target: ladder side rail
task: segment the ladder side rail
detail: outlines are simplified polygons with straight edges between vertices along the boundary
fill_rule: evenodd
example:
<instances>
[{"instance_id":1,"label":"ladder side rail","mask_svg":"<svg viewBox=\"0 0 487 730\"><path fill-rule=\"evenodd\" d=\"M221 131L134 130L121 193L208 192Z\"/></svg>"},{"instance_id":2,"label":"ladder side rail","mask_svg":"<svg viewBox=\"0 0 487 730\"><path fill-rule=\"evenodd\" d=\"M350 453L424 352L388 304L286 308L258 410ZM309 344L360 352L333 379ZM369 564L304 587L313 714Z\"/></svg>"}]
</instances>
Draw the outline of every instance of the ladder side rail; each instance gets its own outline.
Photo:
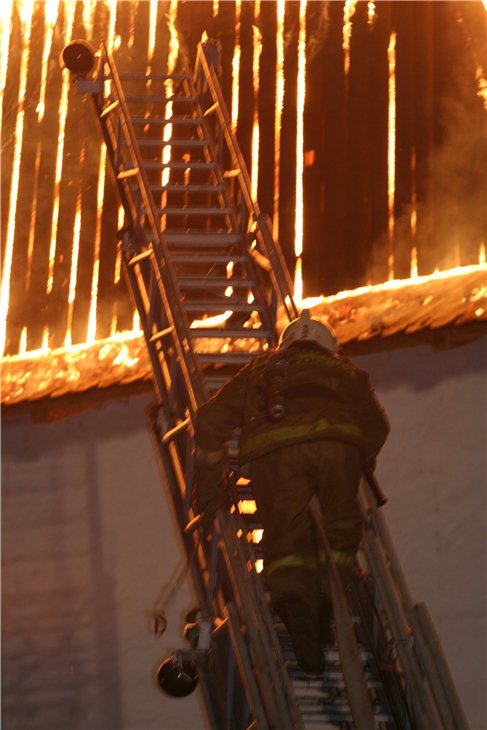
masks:
<instances>
[{"instance_id":1,"label":"ladder side rail","mask_svg":"<svg viewBox=\"0 0 487 730\"><path fill-rule=\"evenodd\" d=\"M135 233L145 236L143 225L147 219L152 235L153 250L143 262L151 265L149 284L138 261L135 272L127 255L126 260L132 292L136 294L149 350L154 355L156 348L151 341L152 316L151 303L154 307L151 287L155 279L161 303L172 327L173 346L177 354L182 375L181 392L175 399L179 407L187 405L195 408L204 398L204 394L192 391L190 376L192 362L184 369L184 337L188 344L187 351L194 356L187 331L178 332L178 314L169 305L179 305L179 294L176 281L170 269L169 259L157 222L157 214L149 189L125 100L115 66L107 53L101 65L103 70L105 62L109 69L118 104L111 104L112 110L101 125L114 166L115 176L121 171L125 174L118 178L119 192L134 233L132 241L140 246L151 245L146 239L136 238ZM159 452L162 456L180 526L185 525L188 508L188 474L184 469L183 450L187 455L187 438L191 437L189 423L187 428L184 421L179 421L173 429L161 434L160 428L154 432ZM207 614L212 615L214 598L218 600L221 611L229 599L222 596L220 590L214 591L214 581L210 580L207 550L199 551L193 537L190 544L185 544L188 556L197 551L202 555L206 573L202 571L195 561L190 560L195 585L203 607L209 598L211 603L204 609ZM172 386L177 375L173 373L171 383L163 378L159 385L165 420L169 422L172 414L167 410L168 387ZM158 356L153 361L156 371L161 370ZM195 358L193 371L201 375ZM232 575L222 576L230 586ZM104 109L97 105L100 117ZM135 180L140 184L134 192ZM181 449L181 437L186 443ZM245 674L240 681L249 680ZM114 124L111 118L113 113L116 117ZM180 426L185 426L185 430L181 431ZM120 171L119 164L124 166Z\"/></svg>"},{"instance_id":2,"label":"ladder side rail","mask_svg":"<svg viewBox=\"0 0 487 730\"><path fill-rule=\"evenodd\" d=\"M276 670L276 658L265 634L262 620L256 608L256 603L252 584L249 575L247 563L243 560L239 549L235 526L231 517L225 513L220 513L218 519L219 532L224 546L224 555L228 565L228 572L232 579L234 593L242 622L246 626L247 634L253 657L256 676L272 727L281 728L292 728L293 720L288 711L288 704Z\"/></svg>"},{"instance_id":3,"label":"ladder side rail","mask_svg":"<svg viewBox=\"0 0 487 730\"><path fill-rule=\"evenodd\" d=\"M258 730L271 730L272 726L268 722L267 714L262 703L261 695L253 670L253 663L243 636L237 609L234 603L230 601L225 605L225 616L228 620L231 638L237 663L239 666L239 673L243 680L253 713Z\"/></svg>"},{"instance_id":4,"label":"ladder side rail","mask_svg":"<svg viewBox=\"0 0 487 730\"><path fill-rule=\"evenodd\" d=\"M218 561L218 553L221 553L221 546L217 544L215 533L209 545L200 539L199 532L183 533L190 571L201 611L205 619L227 615L226 609L229 599L234 598L231 594L223 595L221 588L222 578L230 583L230 577L226 572L226 564L224 560ZM227 665L231 664L233 651L244 651L241 636L241 624L234 618L235 631L228 624L228 619L217 626L213 633L222 632L225 623L232 642L222 659L222 653L217 646L218 658L217 662L210 655L200 675L207 706L218 728L231 727L237 730L244 730L238 719L239 708L233 705L233 695L236 691L235 687L227 689L231 699L228 711L232 715L233 723L224 725L223 720L225 712L222 706L222 696L214 691L213 684L221 684L222 674L226 674ZM252 666L249 655L245 657L239 656L239 676L234 678L234 684L238 679L259 722L258 728L268 728L267 720L262 721L261 696L256 683L249 675ZM177 513L181 485L174 471L174 464L168 448L162 443L157 425L153 422L151 430L159 454ZM184 523L178 514L179 524ZM225 573L222 577L222 569ZM243 673L244 667L247 673Z\"/></svg>"},{"instance_id":5,"label":"ladder side rail","mask_svg":"<svg viewBox=\"0 0 487 730\"><path fill-rule=\"evenodd\" d=\"M415 604L413 600L406 580L395 550L386 521L367 492L369 504L369 509L373 519L378 539L382 545L382 549L386 555L388 564L402 602L404 612L415 638L415 647L426 674L434 690L434 696L449 727L456 728L469 728L462 705L450 674L449 669L431 620L422 622L421 618L429 614L425 604Z\"/></svg>"},{"instance_id":6,"label":"ladder side rail","mask_svg":"<svg viewBox=\"0 0 487 730\"><path fill-rule=\"evenodd\" d=\"M454 719L454 726L455 730L467 730L469 726L464 710L451 674L438 636L427 607L425 603L421 602L415 605L415 611L423 639L432 658L434 668L438 673L440 681L444 691L444 696L452 712Z\"/></svg>"},{"instance_id":7,"label":"ladder side rail","mask_svg":"<svg viewBox=\"0 0 487 730\"><path fill-rule=\"evenodd\" d=\"M110 72L112 85L115 90L119 106L115 111L120 112L122 121L122 130L137 169L137 177L142 195L144 210L152 232L154 256L157 263L156 272L161 290L161 296L170 318L171 324L174 328L173 344L180 358L180 365L183 370L188 391L189 406L193 414L197 407L206 400L207 394L196 357L190 345L190 333L184 310L180 303L181 299L179 289L166 244L160 228L159 218L144 167L144 162L139 152L135 134L122 87L115 64L104 45L102 51L103 56L101 65L107 64ZM103 110L98 107L99 116ZM122 180L123 185L127 180ZM137 212L132 210L133 215Z\"/></svg>"},{"instance_id":8,"label":"ladder side rail","mask_svg":"<svg viewBox=\"0 0 487 730\"><path fill-rule=\"evenodd\" d=\"M409 624L403 605L398 596L398 587L391 575L387 559L382 550L370 512L364 511L365 523L363 531L363 541L364 551L372 574L376 583L383 611L387 619L398 656L398 660L404 671L413 702L413 714L419 718L419 727L432 727L447 730L448 726L444 724L433 695L429 681L425 675L411 636L406 632ZM361 491L361 504L363 509L364 503Z\"/></svg>"},{"instance_id":9,"label":"ladder side rail","mask_svg":"<svg viewBox=\"0 0 487 730\"><path fill-rule=\"evenodd\" d=\"M379 691L381 706L389 710L397 727L406 730L412 730L412 718L405 694L405 684L396 666L395 661L391 654L393 646L387 634L387 629L379 612L376 596L377 588L373 577L369 574L365 575L361 572L354 576L349 598L352 614L359 616L359 623L357 628L359 643L365 646L370 653L371 659L368 663L372 671L379 679L381 686Z\"/></svg>"},{"instance_id":10,"label":"ladder side rail","mask_svg":"<svg viewBox=\"0 0 487 730\"><path fill-rule=\"evenodd\" d=\"M196 85L203 74L215 106L215 111L235 169L238 170L238 181L248 213L249 223L256 224L259 240L267 257L272 261L272 273L274 280L290 319L298 316L299 312L293 299L293 287L290 275L280 247L273 239L270 222L263 217L257 203L252 200L250 181L243 156L233 131L223 95L213 65L209 64L203 46L199 43L194 76Z\"/></svg>"},{"instance_id":11,"label":"ladder side rail","mask_svg":"<svg viewBox=\"0 0 487 730\"><path fill-rule=\"evenodd\" d=\"M362 493L366 502L370 519L374 526L375 533L385 555L396 591L400 598L405 617L413 632L416 651L433 690L433 696L447 728L468 728L468 723L462 705L455 687L437 635L430 620L422 620L427 614L427 607L423 604L415 604L394 547L388 526L383 516L374 503L366 486Z\"/></svg>"},{"instance_id":12,"label":"ladder side rail","mask_svg":"<svg viewBox=\"0 0 487 730\"><path fill-rule=\"evenodd\" d=\"M253 568L248 573L248 579L251 585L253 596L253 603L259 617L261 630L263 634L265 643L271 651L279 674L279 681L284 693L284 700L288 705L295 730L299 730L302 726L302 718L295 700L294 691L286 666L281 646L276 633L273 620L268 603L265 597L262 579L255 570L256 558L252 542L245 538L249 530L239 510L237 509L232 516L237 528L236 535L241 534L241 537L236 539L243 564L249 565Z\"/></svg>"}]
</instances>

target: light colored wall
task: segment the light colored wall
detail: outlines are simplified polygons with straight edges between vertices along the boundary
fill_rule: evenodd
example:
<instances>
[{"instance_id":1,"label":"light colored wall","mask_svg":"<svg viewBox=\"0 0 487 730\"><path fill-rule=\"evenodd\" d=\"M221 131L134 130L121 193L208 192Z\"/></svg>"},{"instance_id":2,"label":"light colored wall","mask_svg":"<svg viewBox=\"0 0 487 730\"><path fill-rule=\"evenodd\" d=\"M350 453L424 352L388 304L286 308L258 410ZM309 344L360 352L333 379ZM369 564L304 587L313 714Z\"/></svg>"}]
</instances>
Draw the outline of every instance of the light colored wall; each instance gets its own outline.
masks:
<instances>
[{"instance_id":1,"label":"light colored wall","mask_svg":"<svg viewBox=\"0 0 487 730\"><path fill-rule=\"evenodd\" d=\"M452 350L434 351L428 346L356 358L357 364L369 372L391 423L391 433L378 460L377 475L388 497L388 503L383 509L414 600L427 603L472 729L485 730L487 726L486 698L487 618L486 592L487 576L486 542L487 528L487 344L485 339Z\"/></svg>"},{"instance_id":2,"label":"light colored wall","mask_svg":"<svg viewBox=\"0 0 487 730\"><path fill-rule=\"evenodd\" d=\"M187 581L167 608L169 630L158 640L149 632L145 615L165 584L170 584L183 560L179 539L146 426L145 407L151 399L145 395L107 403L98 408L51 424L33 424L27 415L5 418L2 429L3 673L3 725L11 730L196 730L209 727L198 693L180 701L161 695L151 682L152 668L174 648L185 645L181 635L184 613L195 604ZM486 340L439 353L425 347L357 358L355 362L369 371L392 424L392 433L379 460L378 475L389 500L384 510L415 601L425 601L430 609L473 730L487 729L486 709L486 452Z\"/></svg>"},{"instance_id":3,"label":"light colored wall","mask_svg":"<svg viewBox=\"0 0 487 730\"><path fill-rule=\"evenodd\" d=\"M146 424L145 407L153 398L143 396L109 403L97 409L50 424L33 424L27 415L5 420L2 429L3 553L3 672L2 676L3 726L12 730L198 730L207 726L198 692L186 699L170 699L152 685L152 671L174 648L187 646L181 634L186 612L196 604L186 581L167 608L168 630L158 639L149 631L146 611L150 610L164 586L171 585L185 562Z\"/></svg>"}]
</instances>

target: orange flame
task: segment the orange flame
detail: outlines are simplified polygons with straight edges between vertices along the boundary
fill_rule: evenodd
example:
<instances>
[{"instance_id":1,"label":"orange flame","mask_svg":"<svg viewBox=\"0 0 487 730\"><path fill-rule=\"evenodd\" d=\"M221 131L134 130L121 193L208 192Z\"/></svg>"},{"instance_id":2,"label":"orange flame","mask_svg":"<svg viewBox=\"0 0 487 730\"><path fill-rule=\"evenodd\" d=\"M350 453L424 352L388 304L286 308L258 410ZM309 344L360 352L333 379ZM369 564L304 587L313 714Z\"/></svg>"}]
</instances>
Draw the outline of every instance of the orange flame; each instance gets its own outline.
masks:
<instances>
[{"instance_id":1,"label":"orange flame","mask_svg":"<svg viewBox=\"0 0 487 730\"><path fill-rule=\"evenodd\" d=\"M252 137L252 148L251 159L252 163L251 176L251 193L253 200L257 199L259 163L259 135L260 137L258 106L259 88L259 80L260 60L262 49L262 45L261 34L257 24L259 19L260 11L260 0L255 0L253 35L253 80L254 98L253 102L254 106Z\"/></svg>"},{"instance_id":2,"label":"orange flame","mask_svg":"<svg viewBox=\"0 0 487 730\"><path fill-rule=\"evenodd\" d=\"M344 4L343 16L344 20L343 25L343 36L342 45L344 53L344 69L345 77L348 77L350 65L350 41L352 29L351 21L355 11L358 0L346 0Z\"/></svg>"},{"instance_id":3,"label":"orange flame","mask_svg":"<svg viewBox=\"0 0 487 730\"><path fill-rule=\"evenodd\" d=\"M14 134L14 157L10 193L6 240L5 245L4 264L2 274L2 285L0 297L0 344L2 353L4 353L6 337L6 320L9 307L10 295L10 279L12 266L18 191L20 173L21 151L24 122L24 109L27 75L27 68L32 17L32 2L27 2L19 7L23 26L24 45L22 49L20 66L21 66L19 91L17 102L18 110ZM5 45L2 41L2 52ZM2 78L2 87L5 83Z\"/></svg>"},{"instance_id":4,"label":"orange flame","mask_svg":"<svg viewBox=\"0 0 487 730\"><path fill-rule=\"evenodd\" d=\"M239 83L240 61L240 34L241 12L241 0L235 0L235 24L236 28L235 33L235 40L234 53L232 61L232 97L231 112L232 128L236 132L239 109Z\"/></svg>"},{"instance_id":5,"label":"orange flame","mask_svg":"<svg viewBox=\"0 0 487 730\"><path fill-rule=\"evenodd\" d=\"M284 94L284 51L285 47L284 32L285 0L277 0L277 25L276 48L276 79L275 102L275 120L274 143L274 188L273 211L273 235L276 241L279 239L279 184L280 164L281 124L283 108Z\"/></svg>"},{"instance_id":6,"label":"orange flame","mask_svg":"<svg viewBox=\"0 0 487 730\"><path fill-rule=\"evenodd\" d=\"M296 170L295 232L295 242L294 246L296 258L296 264L295 293L298 299L302 297L303 290L302 277L302 264L301 260L303 249L303 218L304 200L303 181L304 159L304 116L305 94L306 52L306 16L307 0L300 0L299 17L298 60L297 89Z\"/></svg>"},{"instance_id":7,"label":"orange flame","mask_svg":"<svg viewBox=\"0 0 487 730\"><path fill-rule=\"evenodd\" d=\"M68 94L70 82L69 76L65 75L63 77L60 103L59 108L59 127L60 131L56 156L54 203L51 224L51 238L49 254L49 264L47 288L48 295L52 290L53 284L55 255L56 251L56 240L59 212L59 205L60 201L59 196L62 170L65 133L65 124L67 115L68 103ZM66 11L66 28L65 37L66 41L70 40L72 36L75 13L75 6L68 2L65 7Z\"/></svg>"},{"instance_id":8,"label":"orange flame","mask_svg":"<svg viewBox=\"0 0 487 730\"><path fill-rule=\"evenodd\" d=\"M393 249L394 227L395 173L395 155L396 133L396 77L395 73L396 55L396 32L391 32L388 50L389 76L389 95L388 118L388 218L389 252L388 262L389 270L389 279L393 279L394 275Z\"/></svg>"}]
</instances>

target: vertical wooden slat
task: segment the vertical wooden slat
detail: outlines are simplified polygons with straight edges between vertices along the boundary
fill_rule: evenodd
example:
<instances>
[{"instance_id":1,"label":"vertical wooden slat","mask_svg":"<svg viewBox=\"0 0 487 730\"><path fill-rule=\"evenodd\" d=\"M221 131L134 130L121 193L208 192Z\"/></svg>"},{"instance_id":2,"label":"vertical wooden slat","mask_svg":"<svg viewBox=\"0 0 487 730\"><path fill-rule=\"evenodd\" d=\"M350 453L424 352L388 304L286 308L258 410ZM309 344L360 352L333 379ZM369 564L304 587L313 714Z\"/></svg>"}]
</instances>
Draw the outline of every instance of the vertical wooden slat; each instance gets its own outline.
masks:
<instances>
[{"instance_id":1,"label":"vertical wooden slat","mask_svg":"<svg viewBox=\"0 0 487 730\"><path fill-rule=\"evenodd\" d=\"M388 130L388 58L387 53L391 27L391 16L394 2L376 3L376 16L370 30L370 70L368 87L369 101L369 136L368 141L370 152L370 184L369 197L370 213L368 254L366 278L368 282L375 283L386 281L388 275L387 248L388 220L388 183L387 178Z\"/></svg>"},{"instance_id":2,"label":"vertical wooden slat","mask_svg":"<svg viewBox=\"0 0 487 730\"><path fill-rule=\"evenodd\" d=\"M143 74L146 70L148 59L149 3L142 3L132 4L131 32L134 34L127 50L125 61L127 72ZM116 284L117 331L132 329L134 307L131 301L123 276ZM136 94L143 93L143 85L134 81L133 88ZM146 105L140 105L139 112L144 113L146 109ZM131 110L135 113L136 109L131 104ZM162 86L159 81L159 93Z\"/></svg>"},{"instance_id":3,"label":"vertical wooden slat","mask_svg":"<svg viewBox=\"0 0 487 730\"><path fill-rule=\"evenodd\" d=\"M217 38L220 40L222 48L222 74L220 80L223 95L228 109L231 110L232 96L232 84L233 80L232 65L235 41L235 21L236 9L234 0L227 0L224 2L220 2L217 23ZM265 5L273 4L273 2L269 2Z\"/></svg>"},{"instance_id":4,"label":"vertical wooden slat","mask_svg":"<svg viewBox=\"0 0 487 730\"><path fill-rule=\"evenodd\" d=\"M25 99L21 101L24 113L22 138L20 149L21 154L15 218L15 230L13 242L14 250L10 281L10 297L7 330L6 352L14 353L18 351L21 331L30 320L31 308L26 292L28 281L28 253L32 216L35 206L39 128L37 110L41 77L42 57L44 34L44 14L42 6L36 4L33 11L25 92Z\"/></svg>"},{"instance_id":5,"label":"vertical wooden slat","mask_svg":"<svg viewBox=\"0 0 487 730\"><path fill-rule=\"evenodd\" d=\"M81 158L83 134L83 112L86 107L81 96L76 93L76 89L73 84L69 90L64 142L63 160L59 198L59 215L56 234L56 250L54 263L53 284L48 303L49 345L53 348L60 347L64 344L67 330L68 300L71 271L73 260L73 236L78 196L81 189ZM82 19L82 5L77 3L73 28L73 38L83 38L85 34Z\"/></svg>"},{"instance_id":6,"label":"vertical wooden slat","mask_svg":"<svg viewBox=\"0 0 487 730\"><path fill-rule=\"evenodd\" d=\"M251 170L251 142L253 119L253 34L252 26L254 17L254 1L242 2L240 30L240 41L241 49L239 83L239 111L237 129L237 138L248 170Z\"/></svg>"},{"instance_id":7,"label":"vertical wooden slat","mask_svg":"<svg viewBox=\"0 0 487 730\"><path fill-rule=\"evenodd\" d=\"M410 2L401 1L393 4L394 27L397 33L396 56L396 141L395 149L396 169L394 211L395 222L394 237L394 274L396 278L404 278L410 275L411 253L414 243L412 226L414 210L413 170L415 166L414 121L416 101L414 86L414 60L415 56L414 35L415 18L414 8Z\"/></svg>"},{"instance_id":8,"label":"vertical wooden slat","mask_svg":"<svg viewBox=\"0 0 487 730\"><path fill-rule=\"evenodd\" d=\"M274 147L275 113L276 52L277 8L275 1L261 2L260 15L260 28L262 35L262 50L260 62L258 111L260 135L259 158L258 202L261 210L271 216L273 212L274 188Z\"/></svg>"},{"instance_id":9,"label":"vertical wooden slat","mask_svg":"<svg viewBox=\"0 0 487 730\"><path fill-rule=\"evenodd\" d=\"M296 149L297 74L297 59L299 31L299 2L292 0L285 4L284 34L285 40L284 67L284 95L283 110L281 120L281 138L279 184L279 239L287 264L293 276L295 259L294 248L295 225Z\"/></svg>"},{"instance_id":10,"label":"vertical wooden slat","mask_svg":"<svg viewBox=\"0 0 487 730\"><path fill-rule=\"evenodd\" d=\"M102 141L91 98L85 94L82 98L83 143L81 197L81 221L80 242L75 296L72 319L72 343L78 343L86 341L88 332L88 320L91 302L98 213L98 203L97 198L101 148ZM99 48L107 20L106 8L97 2L94 13L93 22L93 37L88 39L94 49Z\"/></svg>"},{"instance_id":11,"label":"vertical wooden slat","mask_svg":"<svg viewBox=\"0 0 487 730\"><path fill-rule=\"evenodd\" d=\"M2 271L4 265L5 245L9 215L9 204L14 155L15 126L18 110L17 102L20 85L20 69L22 49L22 28L17 5L13 4L12 17L8 51L8 61L5 86L2 102L1 149L1 184L0 188L1 202L1 238L2 244L1 249Z\"/></svg>"},{"instance_id":12,"label":"vertical wooden slat","mask_svg":"<svg viewBox=\"0 0 487 730\"><path fill-rule=\"evenodd\" d=\"M325 209L323 171L324 163L324 150L323 146L325 129L323 104L325 69L326 43L328 28L328 2L310 2L307 7L306 32L307 41L306 54L306 90L304 116L304 146L305 154L303 176L304 195L303 248L303 279L304 295L318 295L322 293L326 266L323 261L323 253L324 215Z\"/></svg>"},{"instance_id":13,"label":"vertical wooden slat","mask_svg":"<svg viewBox=\"0 0 487 730\"><path fill-rule=\"evenodd\" d=\"M370 167L370 133L373 122L370 116L370 99L369 90L370 68L370 30L368 22L366 3L358 3L352 19L352 29L350 43L350 68L346 86L347 90L346 104L347 108L348 135L347 144L348 149L347 180L347 214L345 218L344 255L346 262L346 270L345 288L366 284L367 262L370 256L370 201L369 197L371 188Z\"/></svg>"},{"instance_id":14,"label":"vertical wooden slat","mask_svg":"<svg viewBox=\"0 0 487 730\"><path fill-rule=\"evenodd\" d=\"M343 2L334 2L329 4L329 26L325 48L323 94L324 131L323 136L323 185L324 209L322 246L321 291L326 294L334 293L347 286L346 259L344 255L344 233L345 229L347 160L344 58L342 43L343 17Z\"/></svg>"},{"instance_id":15,"label":"vertical wooden slat","mask_svg":"<svg viewBox=\"0 0 487 730\"><path fill-rule=\"evenodd\" d=\"M416 154L416 166L415 185L418 204L417 231L418 270L420 274L431 274L435 267L436 252L435 219L432 180L432 168L434 144L434 84L434 56L433 52L435 31L434 26L434 3L423 2L414 4L415 45L414 51L415 117L414 145Z\"/></svg>"},{"instance_id":16,"label":"vertical wooden slat","mask_svg":"<svg viewBox=\"0 0 487 730\"><path fill-rule=\"evenodd\" d=\"M28 331L27 348L31 350L41 347L44 327L48 325L48 308L47 286L49 266L49 254L51 239L51 224L54 206L55 191L55 178L58 140L60 132L59 111L63 80L63 76L58 60L65 43L65 26L67 19L65 6L60 4L53 35L46 82L45 107L41 130L40 155L33 252L31 269L32 273L27 294L31 313Z\"/></svg>"}]
</instances>

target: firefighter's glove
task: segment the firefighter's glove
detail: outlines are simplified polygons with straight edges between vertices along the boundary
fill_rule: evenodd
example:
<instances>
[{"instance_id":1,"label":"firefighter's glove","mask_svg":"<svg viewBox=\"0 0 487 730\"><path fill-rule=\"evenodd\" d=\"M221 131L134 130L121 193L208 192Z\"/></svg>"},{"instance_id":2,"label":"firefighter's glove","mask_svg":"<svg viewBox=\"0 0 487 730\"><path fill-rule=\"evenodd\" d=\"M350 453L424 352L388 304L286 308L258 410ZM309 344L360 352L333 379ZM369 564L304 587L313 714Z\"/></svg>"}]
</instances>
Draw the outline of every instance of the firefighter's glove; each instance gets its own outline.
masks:
<instances>
[{"instance_id":1,"label":"firefighter's glove","mask_svg":"<svg viewBox=\"0 0 487 730\"><path fill-rule=\"evenodd\" d=\"M211 529L217 510L224 507L225 502L223 485L224 463L225 451L206 451L196 446L194 458L194 480L192 506L195 514L203 514L203 527Z\"/></svg>"}]
</instances>

